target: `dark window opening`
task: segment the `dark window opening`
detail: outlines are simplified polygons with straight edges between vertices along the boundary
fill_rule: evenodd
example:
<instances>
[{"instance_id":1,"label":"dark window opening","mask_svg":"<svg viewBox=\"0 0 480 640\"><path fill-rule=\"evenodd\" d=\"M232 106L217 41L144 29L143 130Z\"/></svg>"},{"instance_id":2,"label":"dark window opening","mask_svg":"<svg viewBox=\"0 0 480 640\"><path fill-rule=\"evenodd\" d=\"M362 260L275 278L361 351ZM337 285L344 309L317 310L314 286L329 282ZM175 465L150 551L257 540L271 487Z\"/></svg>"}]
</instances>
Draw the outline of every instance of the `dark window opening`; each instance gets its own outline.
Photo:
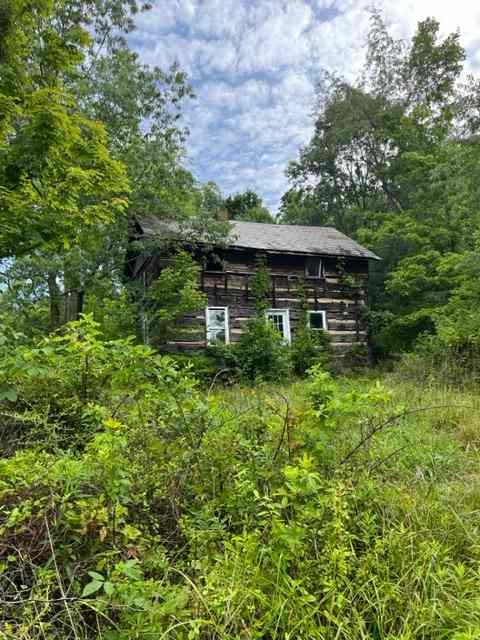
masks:
<instances>
[{"instance_id":1,"label":"dark window opening","mask_svg":"<svg viewBox=\"0 0 480 640\"><path fill-rule=\"evenodd\" d=\"M223 262L217 254L211 253L206 255L205 260L205 271L224 271Z\"/></svg>"},{"instance_id":2,"label":"dark window opening","mask_svg":"<svg viewBox=\"0 0 480 640\"><path fill-rule=\"evenodd\" d=\"M308 321L309 327L313 330L327 330L326 321L326 315L325 311L308 311Z\"/></svg>"},{"instance_id":3,"label":"dark window opening","mask_svg":"<svg viewBox=\"0 0 480 640\"><path fill-rule=\"evenodd\" d=\"M306 259L305 266L305 272L307 277L318 278L322 277L323 273L322 265L322 261L320 258L312 257Z\"/></svg>"}]
</instances>

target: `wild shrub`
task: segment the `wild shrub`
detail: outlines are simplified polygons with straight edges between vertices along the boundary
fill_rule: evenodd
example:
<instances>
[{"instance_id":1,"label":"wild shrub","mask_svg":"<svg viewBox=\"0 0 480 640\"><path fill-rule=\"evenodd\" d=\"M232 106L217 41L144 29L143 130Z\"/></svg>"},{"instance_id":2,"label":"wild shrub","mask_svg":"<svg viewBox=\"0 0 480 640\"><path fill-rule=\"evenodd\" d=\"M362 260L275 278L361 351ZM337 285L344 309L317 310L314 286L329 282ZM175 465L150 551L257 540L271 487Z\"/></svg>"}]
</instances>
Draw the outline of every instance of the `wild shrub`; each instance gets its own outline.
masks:
<instances>
[{"instance_id":1,"label":"wild shrub","mask_svg":"<svg viewBox=\"0 0 480 640\"><path fill-rule=\"evenodd\" d=\"M329 362L329 351L330 345L329 334L325 331L316 329L312 330L309 325L308 318L308 312L309 306L306 285L304 279L300 279L298 283L298 291L299 305L297 326L293 335L290 351L293 372L297 375L303 377L311 367L317 364L324 368L328 368Z\"/></svg>"},{"instance_id":2,"label":"wild shrub","mask_svg":"<svg viewBox=\"0 0 480 640\"><path fill-rule=\"evenodd\" d=\"M175 363L179 366L179 368L194 375L201 383L209 385L215 377L219 370L219 366L217 361L208 348L205 352L191 353L175 353L170 356Z\"/></svg>"},{"instance_id":3,"label":"wild shrub","mask_svg":"<svg viewBox=\"0 0 480 640\"><path fill-rule=\"evenodd\" d=\"M256 271L251 281L251 288L256 312L254 317L248 320L238 343L232 347L231 352L240 377L251 381L256 379L271 380L280 380L286 376L290 369L290 358L289 349L283 338L273 327L266 317L270 287L270 276L266 266L266 261L264 257L260 257L257 261Z\"/></svg>"},{"instance_id":4,"label":"wild shrub","mask_svg":"<svg viewBox=\"0 0 480 640\"><path fill-rule=\"evenodd\" d=\"M235 354L238 361L238 365L241 376L249 380L260 378L266 380L283 380L287 375L290 368L289 348L282 337L264 317L257 317L248 321L235 350Z\"/></svg>"},{"instance_id":5,"label":"wild shrub","mask_svg":"<svg viewBox=\"0 0 480 640\"><path fill-rule=\"evenodd\" d=\"M309 369L315 365L318 364L325 368L329 366L329 337L327 333L321 330L312 330L305 326L300 326L294 334L290 350L290 354L293 372L299 376L304 376Z\"/></svg>"},{"instance_id":6,"label":"wild shrub","mask_svg":"<svg viewBox=\"0 0 480 640\"><path fill-rule=\"evenodd\" d=\"M414 351L402 354L395 368L395 376L403 381L416 380L420 385L427 381L433 384L445 384L460 387L476 386L480 380L480 352L474 345L458 344L447 344L439 335L423 335L416 341Z\"/></svg>"},{"instance_id":7,"label":"wild shrub","mask_svg":"<svg viewBox=\"0 0 480 640\"><path fill-rule=\"evenodd\" d=\"M207 348L206 354L214 364L216 369L215 374L220 382L224 383L232 383L241 379L240 356L238 352L237 343L224 344L220 343L215 343Z\"/></svg>"},{"instance_id":8,"label":"wild shrub","mask_svg":"<svg viewBox=\"0 0 480 640\"><path fill-rule=\"evenodd\" d=\"M84 428L73 369L84 362L86 348L100 375L92 379L87 407L93 430L86 432L83 446L52 448L48 433L52 422L42 422L43 436L25 440L0 461L0 627L7 638L104 638L111 640L163 638L309 638L347 640L359 638L474 638L479 629L477 584L480 555L477 541L479 494L472 480L477 461L463 441L454 439L463 414L438 417L406 407L385 385L334 378L316 365L305 380L288 389L272 386L227 389L208 397L191 374L147 348L101 341L92 322L86 318L51 345L48 363L34 356L32 367L43 361L43 369L7 379L18 398L3 401L1 412L26 412L19 399L35 400L34 391L41 388L52 401L56 385L60 404L70 393L75 399L77 429Z\"/></svg>"},{"instance_id":9,"label":"wild shrub","mask_svg":"<svg viewBox=\"0 0 480 640\"><path fill-rule=\"evenodd\" d=\"M204 293L200 290L198 277L201 267L187 251L178 251L169 259L169 263L162 269L158 277L145 290L141 306L144 322L144 341L160 345L165 344L170 337L184 334L188 336L188 327L183 326L184 315L195 313L207 305L207 299Z\"/></svg>"},{"instance_id":10,"label":"wild shrub","mask_svg":"<svg viewBox=\"0 0 480 640\"><path fill-rule=\"evenodd\" d=\"M10 425L9 436L13 443L33 444L41 443L45 446L74 449L83 447L100 428L105 411L111 411L115 415L121 407L129 406L136 397L141 397L155 389L155 384L164 384L166 372L172 377L177 370L171 358L158 356L150 347L134 344L133 337L122 340L103 340L98 324L89 316L84 316L81 320L69 323L63 331L43 339L33 345L20 344L10 349L4 348L0 364L3 380L0 399L3 417Z\"/></svg>"}]
</instances>

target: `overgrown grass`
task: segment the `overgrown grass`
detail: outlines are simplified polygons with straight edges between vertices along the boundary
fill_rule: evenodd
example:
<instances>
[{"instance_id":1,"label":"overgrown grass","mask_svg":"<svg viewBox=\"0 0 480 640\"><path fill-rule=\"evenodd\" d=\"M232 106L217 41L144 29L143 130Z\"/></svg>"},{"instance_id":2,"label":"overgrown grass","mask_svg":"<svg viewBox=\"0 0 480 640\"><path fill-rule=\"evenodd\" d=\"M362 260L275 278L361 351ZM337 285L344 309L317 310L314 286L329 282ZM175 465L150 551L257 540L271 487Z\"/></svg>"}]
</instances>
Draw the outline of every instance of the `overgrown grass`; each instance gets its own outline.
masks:
<instances>
[{"instance_id":1,"label":"overgrown grass","mask_svg":"<svg viewBox=\"0 0 480 640\"><path fill-rule=\"evenodd\" d=\"M335 497L333 502L342 514L335 523L336 537L331 549L334 568L330 577L332 611L304 604L300 594L285 593L283 584L272 583L266 588L273 598L267 602L251 604L253 621L263 606L275 614L277 622L298 605L306 617L312 616L312 628L298 637L341 638L480 638L480 599L476 593L477 575L480 557L480 397L474 386L463 390L434 382L422 384L409 383L395 372L379 377L375 374L339 379L338 395L366 393L379 383L392 393L387 410L379 405L381 421L373 410L375 434L370 436L373 404L350 413L321 430L309 428L311 402L307 396L305 380L288 385L266 385L255 388L233 388L217 392L217 398L240 417L250 414L259 419L268 406L275 415L290 415L290 447L294 458L301 452L315 460L312 467L328 484ZM252 590L266 580L265 568L258 557L250 558L244 546L233 553L237 564L231 568L230 591L245 594L245 586ZM278 422L273 437L282 440L282 427ZM314 626L319 615L328 621L324 626ZM299 556L298 563L304 565L305 558Z\"/></svg>"},{"instance_id":2,"label":"overgrown grass","mask_svg":"<svg viewBox=\"0 0 480 640\"><path fill-rule=\"evenodd\" d=\"M209 396L169 361L125 342L101 343L81 324L70 336L28 354L16 354L15 393L1 407L12 429L27 429L13 453L10 443L0 464L1 603L0 630L3 637L30 640L59 638L125 640L132 638L271 639L471 639L480 637L479 565L480 561L480 517L479 432L480 400L474 388L461 391L434 383L411 383L395 373L333 379L317 368L308 379L286 385L216 388ZM85 372L85 353L96 375L76 386L76 369ZM71 447L65 446L74 423L78 431Z\"/></svg>"}]
</instances>

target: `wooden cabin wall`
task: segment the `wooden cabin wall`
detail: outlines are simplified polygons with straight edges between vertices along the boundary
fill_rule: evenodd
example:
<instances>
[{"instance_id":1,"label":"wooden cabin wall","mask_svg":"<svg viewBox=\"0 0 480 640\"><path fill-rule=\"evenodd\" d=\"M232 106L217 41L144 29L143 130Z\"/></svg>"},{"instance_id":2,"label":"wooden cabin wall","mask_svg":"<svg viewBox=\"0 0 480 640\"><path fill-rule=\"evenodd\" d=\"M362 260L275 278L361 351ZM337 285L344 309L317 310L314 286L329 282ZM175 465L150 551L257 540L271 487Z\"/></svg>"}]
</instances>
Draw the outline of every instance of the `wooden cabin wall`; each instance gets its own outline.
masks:
<instances>
[{"instance_id":1,"label":"wooden cabin wall","mask_svg":"<svg viewBox=\"0 0 480 640\"><path fill-rule=\"evenodd\" d=\"M354 344L366 344L367 336L361 320L361 308L365 303L368 260L349 258L341 259L323 257L324 278L305 278L305 256L283 254L266 254L267 266L271 274L272 284L269 301L270 308L289 309L292 338L299 324L301 301L298 290L298 284L301 279L305 282L309 310L322 310L326 311L327 325L333 350L338 354L346 353ZM246 322L255 315L254 300L252 296L250 282L255 270L255 254L251 252L227 250L222 255L223 271L202 271L199 284L207 296L209 306L228 306L229 312L230 342L238 341ZM193 351L206 348L205 314L203 310L197 314L185 318L176 340L168 344L172 351ZM342 274L351 274L360 285L353 289L342 282Z\"/></svg>"}]
</instances>

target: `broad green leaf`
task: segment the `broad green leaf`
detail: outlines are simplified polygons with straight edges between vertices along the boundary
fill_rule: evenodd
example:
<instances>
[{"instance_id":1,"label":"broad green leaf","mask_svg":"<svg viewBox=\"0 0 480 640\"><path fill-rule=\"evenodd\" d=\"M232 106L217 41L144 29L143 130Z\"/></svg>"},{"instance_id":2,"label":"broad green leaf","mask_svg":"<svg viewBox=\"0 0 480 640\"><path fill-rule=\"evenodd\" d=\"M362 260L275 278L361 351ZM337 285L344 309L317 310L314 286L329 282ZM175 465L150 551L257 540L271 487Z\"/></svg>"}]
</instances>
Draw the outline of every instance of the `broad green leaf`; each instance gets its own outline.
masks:
<instances>
[{"instance_id":1,"label":"broad green leaf","mask_svg":"<svg viewBox=\"0 0 480 640\"><path fill-rule=\"evenodd\" d=\"M85 585L85 586L82 593L82 597L86 597L95 593L100 589L101 589L104 584L103 580L101 581L96 580L92 580L92 581Z\"/></svg>"},{"instance_id":2,"label":"broad green leaf","mask_svg":"<svg viewBox=\"0 0 480 640\"><path fill-rule=\"evenodd\" d=\"M1 389L0 390L0 400L7 400L13 402L17 401L18 395L14 388L3 388Z\"/></svg>"},{"instance_id":3,"label":"broad green leaf","mask_svg":"<svg viewBox=\"0 0 480 640\"><path fill-rule=\"evenodd\" d=\"M102 575L94 571L88 571L88 575L94 579L95 580L103 582L105 579Z\"/></svg>"}]
</instances>

